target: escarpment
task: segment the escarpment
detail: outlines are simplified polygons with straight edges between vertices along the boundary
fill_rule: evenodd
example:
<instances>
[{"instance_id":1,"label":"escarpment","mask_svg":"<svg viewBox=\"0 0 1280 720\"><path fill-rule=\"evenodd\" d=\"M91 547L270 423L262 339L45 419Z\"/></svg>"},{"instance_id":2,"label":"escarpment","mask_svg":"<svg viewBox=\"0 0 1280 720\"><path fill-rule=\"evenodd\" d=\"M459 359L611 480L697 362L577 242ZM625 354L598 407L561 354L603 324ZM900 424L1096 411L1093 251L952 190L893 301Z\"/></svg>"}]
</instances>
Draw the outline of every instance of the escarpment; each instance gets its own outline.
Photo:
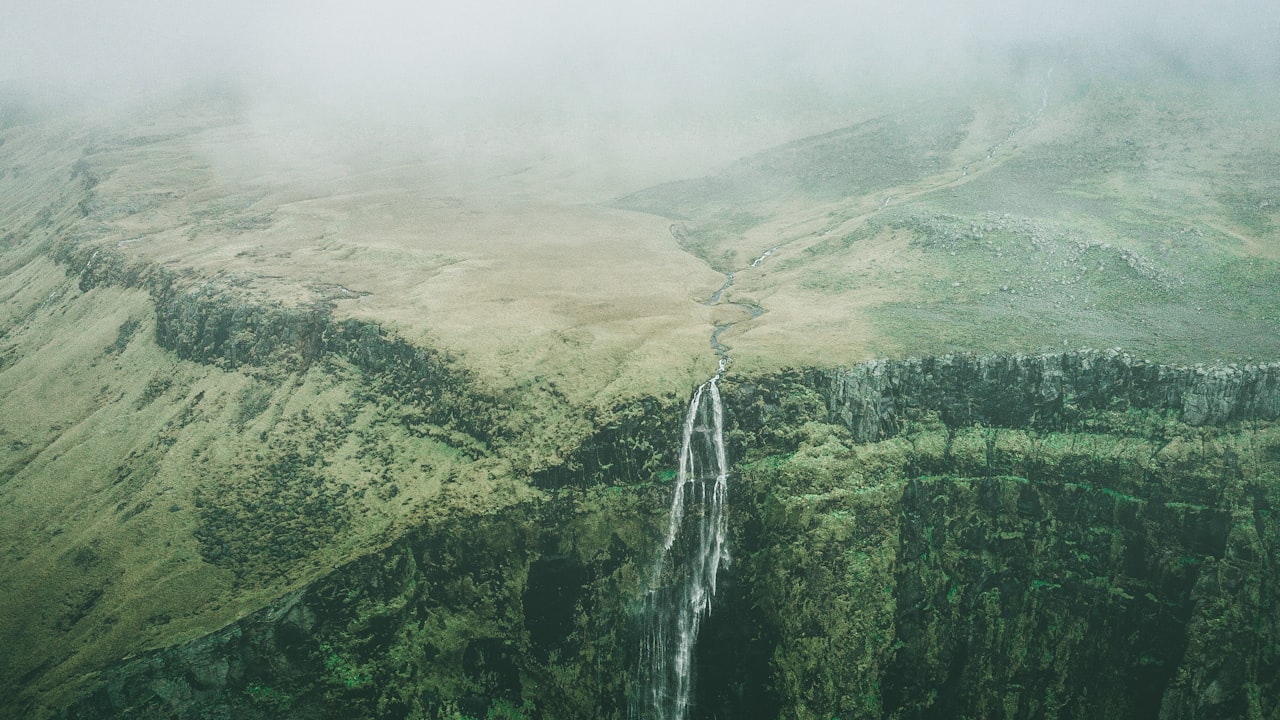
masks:
<instances>
[{"instance_id":1,"label":"escarpment","mask_svg":"<svg viewBox=\"0 0 1280 720\"><path fill-rule=\"evenodd\" d=\"M730 563L696 649L693 717L1237 717L1263 713L1277 701L1280 462L1280 364L1197 367L1159 365L1110 350L1036 355L954 355L727 376L722 380L730 467ZM86 367L162 362L138 388L107 389L86 412L161 413L163 397L181 412L157 415L155 436L112 461L104 493L118 525L190 517L195 527L169 533L174 560L225 582L199 586L243 602L218 630L191 622L178 642L157 641L127 657L78 658L75 691L52 705L15 690L11 706L44 718L627 717L634 692L639 603L675 473L680 399L642 396L589 413L590 431L535 462L520 463L515 451L535 433L518 402L489 391L446 353L414 344L371 322L334 319L328 304L274 304L218 282L84 252L65 253L57 297L25 317L62 312L92 317L102 298L129 297L128 317L106 316ZM124 583L108 579L102 592L76 587L49 632L105 633L118 624ZM91 538L60 560L97 581L113 570L120 548ZM23 666L18 683L52 682L58 667ZM177 618L158 612L137 622L158 638ZM15 476L48 460L29 452L13 467ZM349 543L344 534L366 525L383 534ZM230 427L244 446L208 439ZM178 482L187 466L205 472L187 487Z\"/></svg>"},{"instance_id":2,"label":"escarpment","mask_svg":"<svg viewBox=\"0 0 1280 720\"><path fill-rule=\"evenodd\" d=\"M758 389L744 383L736 406L746 425L769 425L788 386L798 385L802 392L816 393L825 408L826 420L845 426L857 441L866 442L891 437L932 412L952 427L979 424L1057 431L1074 427L1090 411L1152 411L1174 414L1187 425L1220 425L1228 421L1273 418L1280 414L1280 362L1208 367L1168 366L1136 359L1121 351L1084 351L1038 355L952 355L897 361L874 361L843 369L789 373L765 380Z\"/></svg>"},{"instance_id":3,"label":"escarpment","mask_svg":"<svg viewBox=\"0 0 1280 720\"><path fill-rule=\"evenodd\" d=\"M1234 717L1272 706L1277 694L1279 502L1280 429L1275 422L1277 367L1170 368L1109 352L1035 356L955 356L726 379L727 435L735 445L731 490L732 564L697 649L696 717ZM638 594L664 508L668 473L632 463L638 435L606 430L573 460L572 480L500 511L442 517L213 636L137 658L105 674L98 690L60 715L69 718L113 717L128 707L140 717L169 717L196 706L208 717L425 717L518 712L528 716L627 717ZM649 466L662 468L670 457L657 448L646 455ZM637 411L629 427L663 424Z\"/></svg>"}]
</instances>

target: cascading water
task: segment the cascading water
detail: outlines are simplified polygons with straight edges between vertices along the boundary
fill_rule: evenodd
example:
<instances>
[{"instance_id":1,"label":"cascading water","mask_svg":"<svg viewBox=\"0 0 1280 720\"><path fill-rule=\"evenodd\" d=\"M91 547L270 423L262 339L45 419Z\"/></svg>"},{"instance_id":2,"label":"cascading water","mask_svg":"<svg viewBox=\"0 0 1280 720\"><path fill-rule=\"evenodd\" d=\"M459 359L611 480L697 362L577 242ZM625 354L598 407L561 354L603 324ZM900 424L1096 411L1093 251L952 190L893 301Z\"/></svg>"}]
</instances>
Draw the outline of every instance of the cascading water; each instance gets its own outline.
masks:
<instances>
[{"instance_id":1,"label":"cascading water","mask_svg":"<svg viewBox=\"0 0 1280 720\"><path fill-rule=\"evenodd\" d=\"M716 374L695 391L685 417L677 475L670 508L667 531L659 548L644 599L637 682L630 706L632 720L686 720L693 701L694 652L702 621L710 614L720 568L730 562L727 541L728 465L723 434L723 412L719 384L730 362L729 348L720 341L721 335L737 323L733 321L717 324L709 337L711 348L720 358ZM752 303L722 300L725 293L734 285L735 272L726 272L724 282L703 304L708 306L729 305L745 310L751 319L759 318L765 310ZM780 248L769 248L749 266L756 269ZM679 242L676 226L671 227Z\"/></svg>"},{"instance_id":2,"label":"cascading water","mask_svg":"<svg viewBox=\"0 0 1280 720\"><path fill-rule=\"evenodd\" d=\"M685 418L676 483L671 504L668 527L651 575L650 587L644 598L644 632L640 647L638 687L631 713L636 720L684 720L691 705L694 675L693 653L702 620L710 613L720 567L729 563L727 543L727 465L723 434L723 412L718 385L724 366L723 359L719 373L696 390Z\"/></svg>"}]
</instances>

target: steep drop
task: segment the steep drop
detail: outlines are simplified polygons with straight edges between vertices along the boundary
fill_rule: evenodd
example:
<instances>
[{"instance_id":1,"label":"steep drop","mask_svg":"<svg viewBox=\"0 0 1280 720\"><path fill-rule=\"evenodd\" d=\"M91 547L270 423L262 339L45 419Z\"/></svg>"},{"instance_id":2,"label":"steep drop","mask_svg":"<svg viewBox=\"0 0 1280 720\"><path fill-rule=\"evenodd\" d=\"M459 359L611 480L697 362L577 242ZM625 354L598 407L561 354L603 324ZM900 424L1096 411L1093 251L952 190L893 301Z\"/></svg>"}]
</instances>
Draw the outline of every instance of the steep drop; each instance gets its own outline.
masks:
<instances>
[{"instance_id":1,"label":"steep drop","mask_svg":"<svg viewBox=\"0 0 1280 720\"><path fill-rule=\"evenodd\" d=\"M710 614L719 568L729 562L727 542L727 464L723 434L723 412L717 374L696 390L685 419L677 478L671 504L668 529L658 554L644 600L637 694L632 703L632 717L659 720L683 720L687 715L692 698L694 649L703 619Z\"/></svg>"}]
</instances>

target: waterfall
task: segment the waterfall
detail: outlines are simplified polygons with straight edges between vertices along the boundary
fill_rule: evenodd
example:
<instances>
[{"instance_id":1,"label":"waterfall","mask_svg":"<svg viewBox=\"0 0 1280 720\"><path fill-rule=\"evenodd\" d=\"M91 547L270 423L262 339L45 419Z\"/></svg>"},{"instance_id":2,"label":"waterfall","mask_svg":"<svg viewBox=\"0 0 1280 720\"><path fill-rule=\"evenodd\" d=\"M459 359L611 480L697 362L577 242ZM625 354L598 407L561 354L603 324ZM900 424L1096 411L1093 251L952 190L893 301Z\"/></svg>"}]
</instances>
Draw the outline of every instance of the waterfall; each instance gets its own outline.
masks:
<instances>
[{"instance_id":1,"label":"waterfall","mask_svg":"<svg viewBox=\"0 0 1280 720\"><path fill-rule=\"evenodd\" d=\"M673 493L667 531L662 541L644 600L643 630L639 658L638 691L633 698L632 717L636 720L685 720L692 700L694 674L693 661L694 649L702 620L710 613L719 568L730 561L727 546L727 466L723 435L723 413L717 375L696 390L685 418L677 476Z\"/></svg>"}]
</instances>

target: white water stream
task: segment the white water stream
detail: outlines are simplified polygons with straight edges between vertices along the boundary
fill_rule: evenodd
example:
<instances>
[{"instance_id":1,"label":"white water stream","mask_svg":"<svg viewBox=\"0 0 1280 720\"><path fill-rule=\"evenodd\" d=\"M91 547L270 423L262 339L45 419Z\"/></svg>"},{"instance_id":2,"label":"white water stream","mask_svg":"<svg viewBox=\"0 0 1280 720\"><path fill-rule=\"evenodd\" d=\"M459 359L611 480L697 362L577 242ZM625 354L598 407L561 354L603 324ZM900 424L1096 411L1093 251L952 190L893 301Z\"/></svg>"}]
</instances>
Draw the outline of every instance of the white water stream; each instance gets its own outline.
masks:
<instances>
[{"instance_id":1,"label":"white water stream","mask_svg":"<svg viewBox=\"0 0 1280 720\"><path fill-rule=\"evenodd\" d=\"M711 612L719 570L730 562L727 540L728 464L724 440L723 407L718 385L730 363L729 350L718 338L737 323L731 321L714 326L709 343L720 359L716 374L695 391L685 416L677 473L670 507L667 531L660 545L643 602L639 665L630 709L633 720L686 720L691 709L695 676L694 653L702 622ZM727 304L744 309L753 320L765 311L754 304L721 299L734 282L734 272L726 272L724 283L703 303L709 306ZM750 268L761 266L778 248L770 248L752 262Z\"/></svg>"},{"instance_id":2,"label":"white water stream","mask_svg":"<svg viewBox=\"0 0 1280 720\"><path fill-rule=\"evenodd\" d=\"M693 698L694 650L702 621L710 614L719 570L730 562L727 543L727 464L723 433L723 410L718 385L725 364L722 359L720 371L695 392L685 418L677 476L671 504L668 527L644 599L644 633L640 646L639 689L630 713L637 720L685 720Z\"/></svg>"}]
</instances>

